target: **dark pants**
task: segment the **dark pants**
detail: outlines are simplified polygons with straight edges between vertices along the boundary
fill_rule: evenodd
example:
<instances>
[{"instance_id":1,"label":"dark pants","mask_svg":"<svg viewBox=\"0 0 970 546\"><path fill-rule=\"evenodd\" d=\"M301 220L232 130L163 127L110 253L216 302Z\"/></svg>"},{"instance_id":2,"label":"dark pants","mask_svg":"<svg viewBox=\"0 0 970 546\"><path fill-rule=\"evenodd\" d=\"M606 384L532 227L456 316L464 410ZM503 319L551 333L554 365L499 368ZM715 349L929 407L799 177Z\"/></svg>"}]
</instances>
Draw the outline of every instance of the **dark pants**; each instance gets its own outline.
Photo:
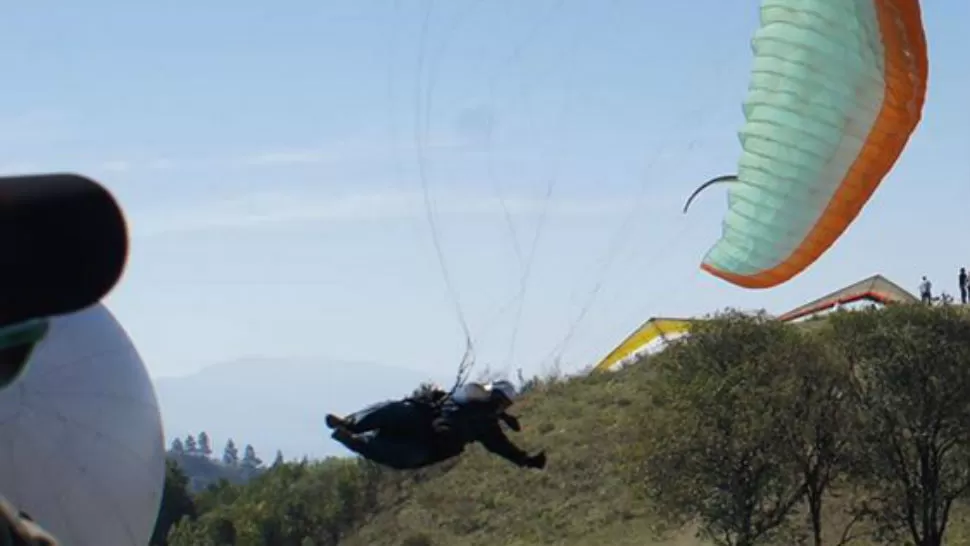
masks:
<instances>
[{"instance_id":1,"label":"dark pants","mask_svg":"<svg viewBox=\"0 0 970 546\"><path fill-rule=\"evenodd\" d=\"M331 437L363 457L376 463L397 469L414 469L434 463L430 446L430 421L425 409L418 405L407 401L391 401L375 404L346 417L347 426L346 431L336 430Z\"/></svg>"},{"instance_id":2,"label":"dark pants","mask_svg":"<svg viewBox=\"0 0 970 546\"><path fill-rule=\"evenodd\" d=\"M966 286L961 285L960 289L961 295L961 302L964 304L968 303L967 302L968 291Z\"/></svg>"}]
</instances>

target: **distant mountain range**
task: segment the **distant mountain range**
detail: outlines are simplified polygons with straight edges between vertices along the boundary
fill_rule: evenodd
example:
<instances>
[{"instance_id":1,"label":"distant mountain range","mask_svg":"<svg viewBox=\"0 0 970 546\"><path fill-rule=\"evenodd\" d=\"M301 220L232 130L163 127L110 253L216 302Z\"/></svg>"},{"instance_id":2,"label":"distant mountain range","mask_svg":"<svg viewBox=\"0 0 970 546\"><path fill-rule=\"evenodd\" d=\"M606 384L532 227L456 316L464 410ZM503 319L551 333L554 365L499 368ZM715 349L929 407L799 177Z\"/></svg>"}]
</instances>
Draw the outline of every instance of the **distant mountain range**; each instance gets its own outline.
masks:
<instances>
[{"instance_id":1,"label":"distant mountain range","mask_svg":"<svg viewBox=\"0 0 970 546\"><path fill-rule=\"evenodd\" d=\"M330 360L247 358L208 367L195 374L181 377L161 377L154 380L163 415L167 444L175 438L206 431L211 439L213 457L219 458L228 439L232 438L241 452L246 444L252 444L260 458L269 463L279 448L287 460L297 459L305 455L314 458L348 453L344 448L331 440L323 424L323 417L327 412L346 413L380 400L405 396L425 380L448 381L442 378L433 378L422 372L400 367Z\"/></svg>"}]
</instances>

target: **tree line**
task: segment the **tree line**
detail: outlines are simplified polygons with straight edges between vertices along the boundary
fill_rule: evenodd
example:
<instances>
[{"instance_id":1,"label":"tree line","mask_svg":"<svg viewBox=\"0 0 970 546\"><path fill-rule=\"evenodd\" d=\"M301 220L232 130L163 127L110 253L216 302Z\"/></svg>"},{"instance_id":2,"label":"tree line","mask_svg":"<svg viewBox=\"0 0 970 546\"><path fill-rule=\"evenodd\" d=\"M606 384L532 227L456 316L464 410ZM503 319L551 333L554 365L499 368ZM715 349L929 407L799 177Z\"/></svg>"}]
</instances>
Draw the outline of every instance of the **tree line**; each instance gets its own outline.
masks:
<instances>
[{"instance_id":1,"label":"tree line","mask_svg":"<svg viewBox=\"0 0 970 546\"><path fill-rule=\"evenodd\" d=\"M212 458L213 452L210 438L207 432L201 431L197 436L190 434L183 438L176 438L172 440L168 453L172 456L179 456ZM228 438L219 461L226 466L239 466L254 469L260 467L264 462L257 456L255 448L250 444L245 444L242 458L240 459L238 447L232 438ZM283 461L283 455L281 451L277 450L273 465Z\"/></svg>"},{"instance_id":2,"label":"tree line","mask_svg":"<svg viewBox=\"0 0 970 546\"><path fill-rule=\"evenodd\" d=\"M754 546L764 544L842 545L851 543L941 546L957 510L962 508L970 491L970 318L960 308L901 305L885 309L836 313L817 323L799 326L780 323L762 314L724 313L694 328L690 336L647 361L652 377L646 384L638 420L627 424L637 436L630 453L630 467L646 502L667 531L695 524L699 537L716 546Z\"/></svg>"}]
</instances>

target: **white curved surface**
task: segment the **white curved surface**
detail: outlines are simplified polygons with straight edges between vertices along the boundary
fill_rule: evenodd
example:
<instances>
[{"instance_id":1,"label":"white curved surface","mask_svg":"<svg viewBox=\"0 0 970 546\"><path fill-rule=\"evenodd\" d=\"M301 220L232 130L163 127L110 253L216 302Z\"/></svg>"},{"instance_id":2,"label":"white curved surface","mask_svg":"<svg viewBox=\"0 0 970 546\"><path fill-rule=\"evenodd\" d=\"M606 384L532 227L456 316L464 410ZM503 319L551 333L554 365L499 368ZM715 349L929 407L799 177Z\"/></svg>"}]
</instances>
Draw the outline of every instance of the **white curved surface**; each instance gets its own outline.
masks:
<instances>
[{"instance_id":1,"label":"white curved surface","mask_svg":"<svg viewBox=\"0 0 970 546\"><path fill-rule=\"evenodd\" d=\"M68 546L146 546L150 540L160 504L165 474L165 452L161 418L152 382L132 342L110 312L100 303L83 311L52 319L46 337L38 344L23 375L7 389L0 391L0 492Z\"/></svg>"},{"instance_id":2,"label":"white curved surface","mask_svg":"<svg viewBox=\"0 0 970 546\"><path fill-rule=\"evenodd\" d=\"M461 385L452 395L454 400L459 403L463 403L477 401L486 401L490 398L489 393L482 384L475 382L469 382Z\"/></svg>"}]
</instances>

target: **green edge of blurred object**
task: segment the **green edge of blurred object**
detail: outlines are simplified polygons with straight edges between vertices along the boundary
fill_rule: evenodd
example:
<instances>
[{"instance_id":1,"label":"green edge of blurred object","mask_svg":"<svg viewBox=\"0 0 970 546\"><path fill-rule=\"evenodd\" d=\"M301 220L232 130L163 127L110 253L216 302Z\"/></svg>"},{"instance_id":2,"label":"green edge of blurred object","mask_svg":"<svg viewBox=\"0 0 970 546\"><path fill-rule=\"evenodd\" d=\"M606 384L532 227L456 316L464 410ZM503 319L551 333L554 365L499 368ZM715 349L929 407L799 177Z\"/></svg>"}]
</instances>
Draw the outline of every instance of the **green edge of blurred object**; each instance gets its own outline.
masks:
<instances>
[{"instance_id":1,"label":"green edge of blurred object","mask_svg":"<svg viewBox=\"0 0 970 546\"><path fill-rule=\"evenodd\" d=\"M16 379L23 372L35 346L44 338L49 329L49 322L46 318L30 320L0 328L0 389L4 388Z\"/></svg>"}]
</instances>

